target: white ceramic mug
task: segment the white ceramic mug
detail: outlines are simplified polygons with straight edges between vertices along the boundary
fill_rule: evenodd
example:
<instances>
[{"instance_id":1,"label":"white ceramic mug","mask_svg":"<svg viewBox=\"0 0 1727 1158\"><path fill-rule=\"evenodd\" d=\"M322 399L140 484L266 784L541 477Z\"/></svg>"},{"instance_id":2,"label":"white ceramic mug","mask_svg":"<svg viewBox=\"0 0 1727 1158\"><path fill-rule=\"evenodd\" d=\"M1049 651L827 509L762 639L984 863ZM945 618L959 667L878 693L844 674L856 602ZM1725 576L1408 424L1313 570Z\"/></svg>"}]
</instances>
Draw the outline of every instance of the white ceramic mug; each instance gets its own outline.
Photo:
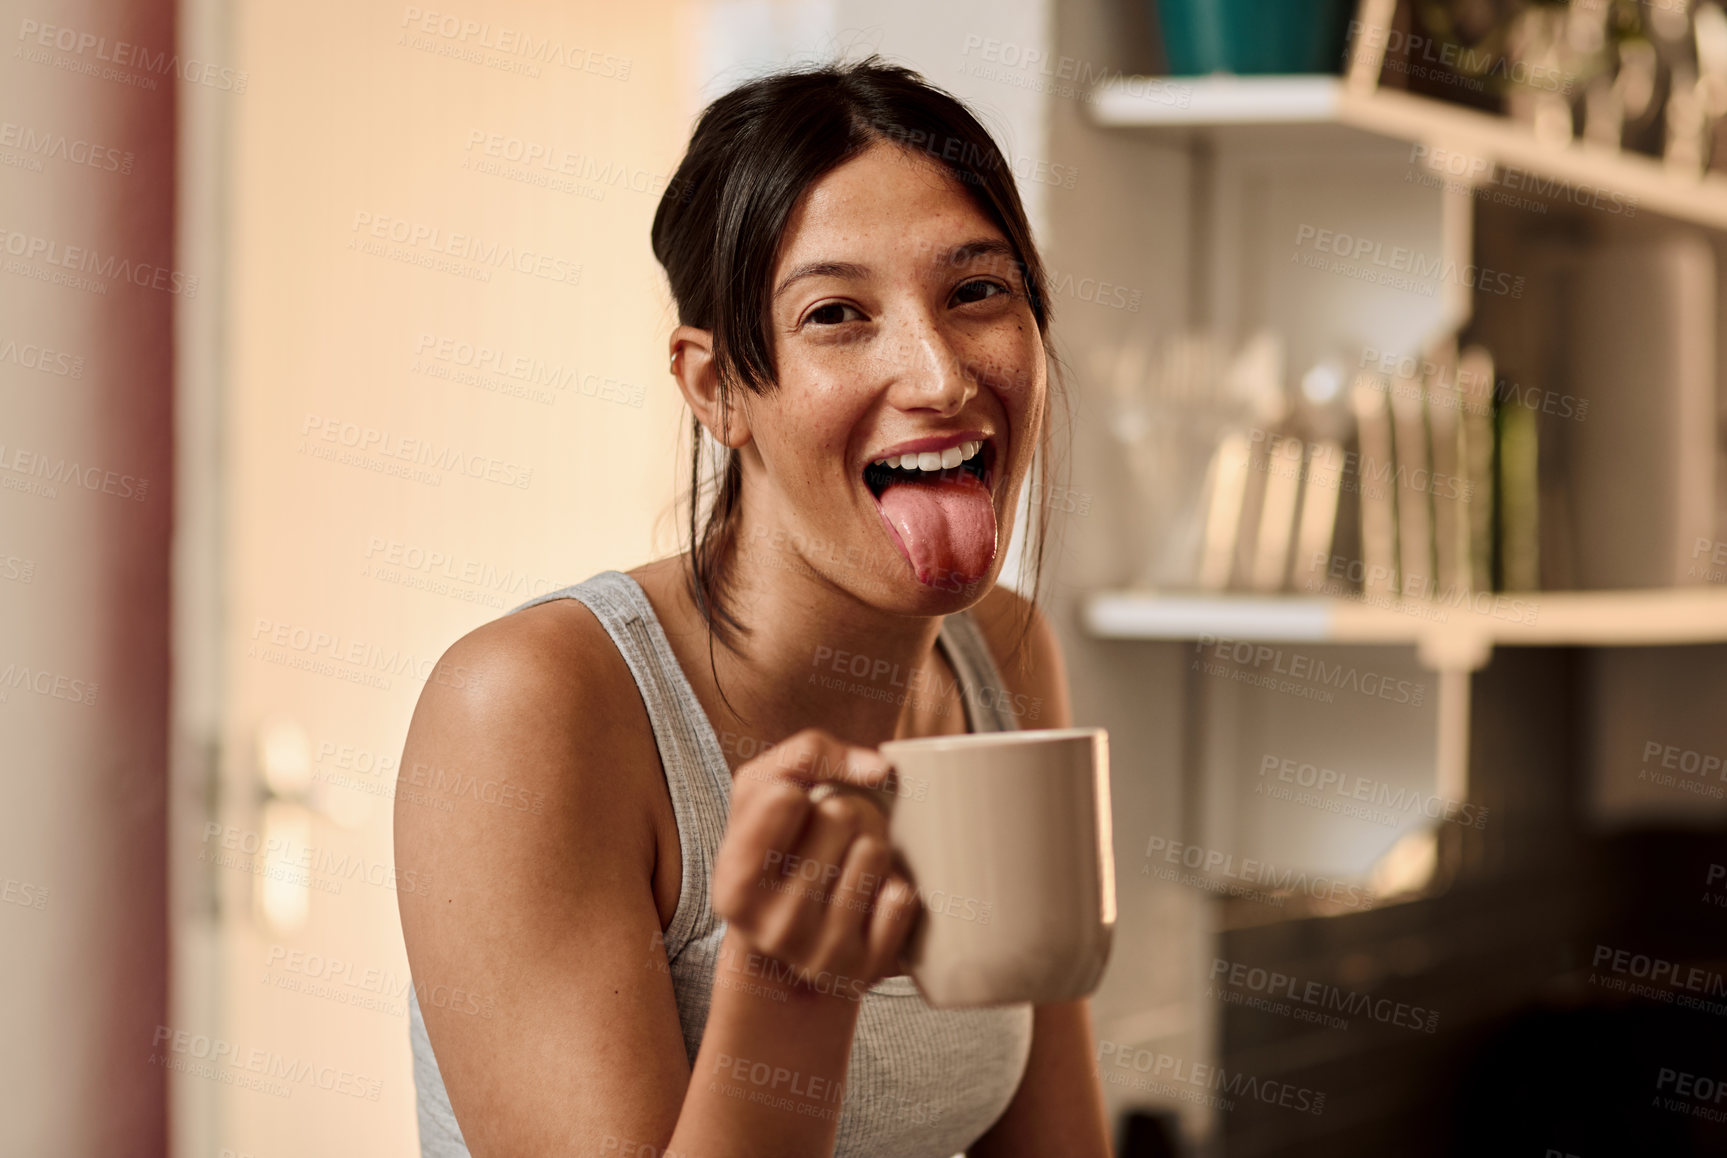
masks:
<instances>
[{"instance_id":1,"label":"white ceramic mug","mask_svg":"<svg viewBox=\"0 0 1727 1158\"><path fill-rule=\"evenodd\" d=\"M1116 920L1106 731L1100 727L976 733L884 742L879 749L896 770L897 785L878 796L890 817L890 842L924 909L906 944L901 961L930 1005L943 1008L1077 1000L1095 990L1107 962Z\"/></svg>"}]
</instances>

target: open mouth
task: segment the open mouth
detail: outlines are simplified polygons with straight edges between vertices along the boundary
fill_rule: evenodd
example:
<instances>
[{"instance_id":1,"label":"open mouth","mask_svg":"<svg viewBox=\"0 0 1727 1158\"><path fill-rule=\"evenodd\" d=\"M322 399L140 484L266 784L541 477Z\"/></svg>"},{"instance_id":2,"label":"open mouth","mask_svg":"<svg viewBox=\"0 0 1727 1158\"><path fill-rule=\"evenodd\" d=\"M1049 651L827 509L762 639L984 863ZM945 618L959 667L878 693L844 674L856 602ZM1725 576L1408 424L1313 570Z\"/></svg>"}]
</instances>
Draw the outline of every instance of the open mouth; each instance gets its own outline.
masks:
<instances>
[{"instance_id":1,"label":"open mouth","mask_svg":"<svg viewBox=\"0 0 1727 1158\"><path fill-rule=\"evenodd\" d=\"M895 544L921 584L956 593L987 575L997 553L998 529L991 488L996 451L993 441L987 438L937 452L902 455L872 463L864 469L864 482L874 499L881 518Z\"/></svg>"},{"instance_id":2,"label":"open mouth","mask_svg":"<svg viewBox=\"0 0 1727 1158\"><path fill-rule=\"evenodd\" d=\"M880 462L870 464L864 471L864 481L871 494L878 499L889 486L898 483L927 484L955 481L963 473L975 477L987 491L992 484L995 449L993 440L985 439L974 444L962 445L961 450L973 448L969 457L964 457L956 467L925 469L921 466L906 466L904 461L921 457L917 455L900 456L900 465L886 465Z\"/></svg>"}]
</instances>

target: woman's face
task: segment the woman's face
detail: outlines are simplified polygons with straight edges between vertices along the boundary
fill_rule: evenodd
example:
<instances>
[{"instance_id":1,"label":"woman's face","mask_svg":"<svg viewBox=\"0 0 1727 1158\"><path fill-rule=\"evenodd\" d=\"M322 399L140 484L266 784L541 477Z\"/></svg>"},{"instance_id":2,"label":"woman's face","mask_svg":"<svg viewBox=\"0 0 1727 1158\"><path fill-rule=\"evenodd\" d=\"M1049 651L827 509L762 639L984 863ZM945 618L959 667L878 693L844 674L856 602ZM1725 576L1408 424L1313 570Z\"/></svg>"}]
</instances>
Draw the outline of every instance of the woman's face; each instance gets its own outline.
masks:
<instances>
[{"instance_id":1,"label":"woman's face","mask_svg":"<svg viewBox=\"0 0 1727 1158\"><path fill-rule=\"evenodd\" d=\"M766 396L738 393L751 440L742 449L747 530L752 536L785 534L777 543L745 542L745 548L793 550L829 580L877 604L908 613L934 614L971 603L994 582L1005 552L1018 497L1043 425L1046 385L1044 346L1008 240L940 164L920 153L882 142L824 176L807 190L788 223L770 286L770 313L779 388Z\"/></svg>"}]
</instances>

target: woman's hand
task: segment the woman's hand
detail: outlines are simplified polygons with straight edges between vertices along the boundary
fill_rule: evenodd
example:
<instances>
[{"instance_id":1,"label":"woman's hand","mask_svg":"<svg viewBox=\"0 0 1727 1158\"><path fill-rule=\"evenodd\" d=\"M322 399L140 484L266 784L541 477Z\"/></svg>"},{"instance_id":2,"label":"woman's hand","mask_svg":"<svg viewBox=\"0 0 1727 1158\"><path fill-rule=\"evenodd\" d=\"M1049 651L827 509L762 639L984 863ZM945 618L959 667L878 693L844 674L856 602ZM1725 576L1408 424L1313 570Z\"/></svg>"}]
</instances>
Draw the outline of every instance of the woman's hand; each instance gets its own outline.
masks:
<instances>
[{"instance_id":1,"label":"woman's hand","mask_svg":"<svg viewBox=\"0 0 1727 1158\"><path fill-rule=\"evenodd\" d=\"M717 854L711 882L714 913L729 923L727 951L733 968L796 988L859 1000L874 982L897 973L898 954L917 912L914 889L893 866L884 811L867 795L854 789L886 788L892 768L877 751L842 742L819 728L800 731L736 770L728 827ZM767 960L739 962L737 950Z\"/></svg>"}]
</instances>

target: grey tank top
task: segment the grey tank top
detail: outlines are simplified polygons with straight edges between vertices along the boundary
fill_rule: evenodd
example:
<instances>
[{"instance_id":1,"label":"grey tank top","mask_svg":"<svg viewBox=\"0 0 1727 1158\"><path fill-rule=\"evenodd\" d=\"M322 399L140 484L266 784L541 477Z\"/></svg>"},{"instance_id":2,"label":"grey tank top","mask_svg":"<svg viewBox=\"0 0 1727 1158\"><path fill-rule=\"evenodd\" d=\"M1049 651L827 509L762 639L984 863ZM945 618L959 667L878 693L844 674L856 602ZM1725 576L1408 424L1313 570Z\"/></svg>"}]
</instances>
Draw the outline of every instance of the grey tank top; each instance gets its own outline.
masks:
<instances>
[{"instance_id":1,"label":"grey tank top","mask_svg":"<svg viewBox=\"0 0 1727 1158\"><path fill-rule=\"evenodd\" d=\"M856 1027L837 1130L834 1158L949 1158L964 1151L1000 1117L1018 1089L1030 1050L1033 1013L1029 1004L970 1010L935 1010L922 999L909 975L884 978L865 993ZM708 1015L716 961L726 925L717 919L708 900L712 869L729 811L731 776L720 742L669 645L651 604L636 580L621 571L605 571L583 582L531 599L509 613L557 598L576 598L592 610L622 654L634 676L649 716L674 810L681 849L682 883L675 913L664 933L664 944L689 1064L693 1070ZM969 732L1011 730L1017 725L990 691L1004 688L986 643L969 615L946 615L937 641L959 680ZM430 1043L417 997L410 988L409 1019L422 1158L469 1158Z\"/></svg>"}]
</instances>

